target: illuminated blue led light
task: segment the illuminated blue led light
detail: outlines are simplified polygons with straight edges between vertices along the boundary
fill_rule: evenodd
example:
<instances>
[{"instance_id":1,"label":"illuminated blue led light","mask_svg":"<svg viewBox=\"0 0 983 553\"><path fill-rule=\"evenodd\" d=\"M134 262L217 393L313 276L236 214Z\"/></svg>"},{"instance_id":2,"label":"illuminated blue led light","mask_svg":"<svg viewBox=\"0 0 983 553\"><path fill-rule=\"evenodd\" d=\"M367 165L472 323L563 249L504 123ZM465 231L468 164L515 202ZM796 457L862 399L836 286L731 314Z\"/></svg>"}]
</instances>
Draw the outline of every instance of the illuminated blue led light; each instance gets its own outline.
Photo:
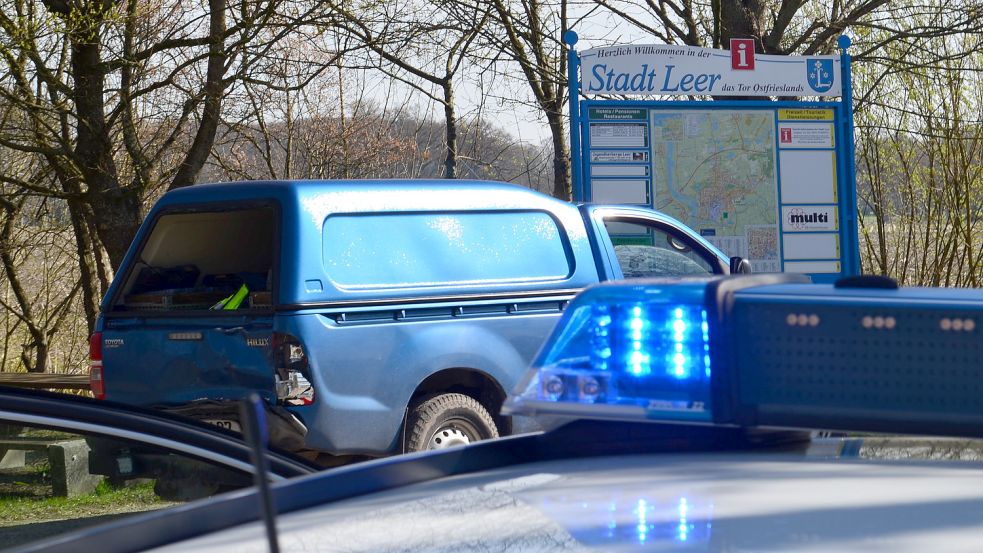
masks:
<instances>
[{"instance_id":1,"label":"illuminated blue led light","mask_svg":"<svg viewBox=\"0 0 983 553\"><path fill-rule=\"evenodd\" d=\"M674 379L684 380L692 377L700 362L700 354L704 354L702 373L706 374L708 348L701 351L692 351L692 342L699 337L703 338L704 346L708 342L709 332L705 311L701 311L701 318L695 320L693 308L678 306L668 309L642 305L595 304L591 306L590 328L590 365L592 369L603 371L618 368L635 377L648 377L654 368L653 351L661 345L666 349L665 365L661 370Z\"/></svg>"},{"instance_id":2,"label":"illuminated blue led light","mask_svg":"<svg viewBox=\"0 0 983 553\"><path fill-rule=\"evenodd\" d=\"M710 366L711 362L709 340L709 327L706 310L701 310L702 325L701 323L704 354L704 369L706 378L711 378L711 370Z\"/></svg>"},{"instance_id":3,"label":"illuminated blue led light","mask_svg":"<svg viewBox=\"0 0 983 553\"><path fill-rule=\"evenodd\" d=\"M671 311L671 317L669 325L672 332L672 339L671 354L669 358L670 364L666 371L673 377L679 379L685 379L690 377L691 369L690 370L691 361L690 357L684 354L684 350L688 337L690 326L687 321L687 312L681 307L677 307Z\"/></svg>"},{"instance_id":4,"label":"illuminated blue led light","mask_svg":"<svg viewBox=\"0 0 983 553\"><path fill-rule=\"evenodd\" d=\"M711 351L709 347L710 327L705 309L705 282L694 281L653 285L603 285L586 291L575 299L566 310L557 331L544 348L526 385L526 392L512 403L543 413L553 412L548 403L567 404L556 408L562 414L579 413L619 418L636 417L652 420L708 421L712 418L710 384ZM650 526L647 532L650 541L654 536ZM693 529L691 525L687 531L692 541Z\"/></svg>"},{"instance_id":5,"label":"illuminated blue led light","mask_svg":"<svg viewBox=\"0 0 983 553\"><path fill-rule=\"evenodd\" d=\"M635 376L645 376L651 372L650 357L644 350L645 328L649 326L645 318L645 314L641 306L635 305L628 310L627 334L628 340L626 358L628 371Z\"/></svg>"},{"instance_id":6,"label":"illuminated blue led light","mask_svg":"<svg viewBox=\"0 0 983 553\"><path fill-rule=\"evenodd\" d=\"M610 551L701 551L719 549L710 546L713 514L713 505L697 495L691 501L689 495L675 495L649 501L649 496L642 492L626 496L622 489L611 489L606 493L601 490L585 503L577 502L571 507L567 501L540 498L537 507L552 519L570 521L579 520L591 522L582 524L568 524L567 528L575 541L584 544L589 544L591 550Z\"/></svg>"},{"instance_id":7,"label":"illuminated blue led light","mask_svg":"<svg viewBox=\"0 0 983 553\"><path fill-rule=\"evenodd\" d=\"M593 327L591 337L591 363L592 367L598 370L608 370L610 359L612 355L612 350L610 346L610 329L612 321L608 307L604 305L594 305L591 309L591 319L593 323Z\"/></svg>"},{"instance_id":8,"label":"illuminated blue led light","mask_svg":"<svg viewBox=\"0 0 983 553\"><path fill-rule=\"evenodd\" d=\"M637 503L637 507L636 511L638 516L638 523L636 527L639 543L645 544L647 537L648 530L647 519L647 502L643 499L639 499Z\"/></svg>"},{"instance_id":9,"label":"illuminated blue led light","mask_svg":"<svg viewBox=\"0 0 983 553\"><path fill-rule=\"evenodd\" d=\"M687 541L689 528L687 519L688 513L688 505L686 497L682 497L679 501L678 508L679 517L678 532L678 537L679 541Z\"/></svg>"}]
</instances>

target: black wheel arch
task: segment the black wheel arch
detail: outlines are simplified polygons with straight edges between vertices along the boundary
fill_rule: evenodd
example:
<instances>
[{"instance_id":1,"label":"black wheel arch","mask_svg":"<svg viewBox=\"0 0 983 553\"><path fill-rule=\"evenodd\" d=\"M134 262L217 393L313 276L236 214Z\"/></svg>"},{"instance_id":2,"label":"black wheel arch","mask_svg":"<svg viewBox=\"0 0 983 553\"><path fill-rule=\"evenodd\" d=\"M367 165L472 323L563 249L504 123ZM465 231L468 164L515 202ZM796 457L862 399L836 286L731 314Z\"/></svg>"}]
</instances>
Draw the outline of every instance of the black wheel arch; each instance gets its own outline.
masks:
<instances>
[{"instance_id":1,"label":"black wheel arch","mask_svg":"<svg viewBox=\"0 0 983 553\"><path fill-rule=\"evenodd\" d=\"M471 368L459 367L443 369L432 374L418 384L410 399L409 406L425 397L441 393L460 393L471 397L478 401L491 415L501 436L511 435L512 427L511 417L500 415L501 408L507 394L500 382L485 372ZM407 420L404 415L404 427Z\"/></svg>"}]
</instances>

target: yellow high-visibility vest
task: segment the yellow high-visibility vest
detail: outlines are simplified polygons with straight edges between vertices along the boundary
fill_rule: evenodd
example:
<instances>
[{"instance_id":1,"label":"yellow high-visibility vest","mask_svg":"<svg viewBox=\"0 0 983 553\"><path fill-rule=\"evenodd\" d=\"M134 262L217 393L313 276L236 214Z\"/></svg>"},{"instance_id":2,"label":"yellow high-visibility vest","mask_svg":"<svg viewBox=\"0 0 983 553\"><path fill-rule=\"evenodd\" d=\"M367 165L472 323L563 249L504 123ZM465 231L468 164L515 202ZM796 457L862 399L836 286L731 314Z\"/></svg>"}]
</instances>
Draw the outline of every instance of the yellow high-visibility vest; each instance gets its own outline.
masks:
<instances>
[{"instance_id":1,"label":"yellow high-visibility vest","mask_svg":"<svg viewBox=\"0 0 983 553\"><path fill-rule=\"evenodd\" d=\"M211 310L234 310L238 309L249 294L249 288L243 283L238 290L233 294L221 300L211 307Z\"/></svg>"}]
</instances>

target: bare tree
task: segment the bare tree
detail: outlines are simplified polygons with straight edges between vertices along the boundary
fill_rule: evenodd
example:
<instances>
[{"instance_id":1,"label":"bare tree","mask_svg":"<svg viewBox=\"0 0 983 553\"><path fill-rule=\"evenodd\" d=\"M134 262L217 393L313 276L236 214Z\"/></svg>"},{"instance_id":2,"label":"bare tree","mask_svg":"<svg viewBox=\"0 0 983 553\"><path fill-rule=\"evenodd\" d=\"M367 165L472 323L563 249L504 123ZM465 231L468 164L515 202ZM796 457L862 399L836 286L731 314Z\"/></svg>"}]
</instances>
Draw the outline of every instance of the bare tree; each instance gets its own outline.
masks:
<instances>
[{"instance_id":1,"label":"bare tree","mask_svg":"<svg viewBox=\"0 0 983 553\"><path fill-rule=\"evenodd\" d=\"M144 201L165 189L193 184L210 153L220 121L223 98L238 83L263 80L258 67L283 39L304 32L316 33L317 4L276 0L232 3L210 0L205 6L169 0L145 2L134 0L1 0L0 8L0 98L22 116L8 119L0 130L0 144L11 150L41 156L50 170L52 186L38 186L13 173L2 176L4 181L32 193L65 200L70 212L78 259L84 309L89 322L94 321L100 299L142 219Z\"/></svg>"},{"instance_id":2,"label":"bare tree","mask_svg":"<svg viewBox=\"0 0 983 553\"><path fill-rule=\"evenodd\" d=\"M386 99L376 94L369 96L368 85L349 70L337 65L299 89L245 86L222 126L204 176L210 180L305 178L374 178L386 176L418 176L411 167L416 153L412 138L399 135L396 122L403 112L398 109L389 111Z\"/></svg>"},{"instance_id":3,"label":"bare tree","mask_svg":"<svg viewBox=\"0 0 983 553\"><path fill-rule=\"evenodd\" d=\"M889 0L851 0L829 3L810 3L805 0L782 0L778 3L759 0L713 0L707 3L690 0L634 0L630 1L594 0L598 5L664 43L719 48L727 48L730 38L754 38L758 52L772 54L811 54L830 51L835 45L836 38L847 28L867 21L870 15L889 2Z\"/></svg>"},{"instance_id":4,"label":"bare tree","mask_svg":"<svg viewBox=\"0 0 983 553\"><path fill-rule=\"evenodd\" d=\"M980 286L983 282L983 122L979 115L983 100L983 62L977 53L982 46L979 34L969 33L952 36L936 36L886 43L880 52L882 63L861 65L856 72L857 83L865 90L866 108L857 115L858 141L860 223L865 271L890 275L909 285L952 286ZM922 25L947 28L954 18L961 21L964 15L953 13L941 2L935 10L908 15ZM887 65L891 58L899 61L893 65Z\"/></svg>"},{"instance_id":5,"label":"bare tree","mask_svg":"<svg viewBox=\"0 0 983 553\"><path fill-rule=\"evenodd\" d=\"M567 0L525 0L518 2L507 0L491 0L494 11L494 25L488 26L483 34L494 56L484 60L487 69L502 75L517 66L522 78L536 105L543 113L550 131L553 154L553 180L552 195L557 198L571 199L571 170L565 110L567 98L567 47L561 39L568 27ZM476 9L474 4L468 4L466 0L457 0L464 6Z\"/></svg>"},{"instance_id":6,"label":"bare tree","mask_svg":"<svg viewBox=\"0 0 983 553\"><path fill-rule=\"evenodd\" d=\"M728 48L730 38L754 38L759 53L787 55L794 54L807 55L833 52L838 36L850 30L855 39L854 60L878 62L886 61L881 52L888 43L900 42L916 48L918 41L939 37L978 33L981 29L981 7L978 1L947 3L930 0L903 3L889 0L849 0L827 3L808 2L804 0L783 0L772 2L761 0L712 0L708 3L691 0L593 0L596 4L622 21L665 43L718 48ZM936 25L929 19L940 14L946 15L946 25ZM905 65L905 59L897 59L898 64Z\"/></svg>"},{"instance_id":7,"label":"bare tree","mask_svg":"<svg viewBox=\"0 0 983 553\"><path fill-rule=\"evenodd\" d=\"M453 3L428 0L410 0L404 3L382 3L360 6L354 10L345 2L331 3L332 10L336 15L336 26L362 44L369 55L360 63L356 60L354 65L375 68L391 78L399 80L441 106L444 113L446 150L443 177L455 178L457 174L458 140L458 117L456 112L455 79L470 53L479 31L486 26L490 13L489 5L476 4L464 9Z\"/></svg>"},{"instance_id":8,"label":"bare tree","mask_svg":"<svg viewBox=\"0 0 983 553\"><path fill-rule=\"evenodd\" d=\"M29 372L46 372L55 364L56 336L66 324L72 323L80 286L78 281L64 278L72 269L74 262L73 255L62 246L71 242L70 232L66 225L57 225L47 212L49 205L45 202L32 201L28 196L4 196L0 200L0 273L4 278L7 290L0 297L0 307L16 319L16 324L8 326L4 350L6 359L11 339L21 343L18 359L20 365ZM8 363L3 363L0 369L7 368Z\"/></svg>"}]
</instances>

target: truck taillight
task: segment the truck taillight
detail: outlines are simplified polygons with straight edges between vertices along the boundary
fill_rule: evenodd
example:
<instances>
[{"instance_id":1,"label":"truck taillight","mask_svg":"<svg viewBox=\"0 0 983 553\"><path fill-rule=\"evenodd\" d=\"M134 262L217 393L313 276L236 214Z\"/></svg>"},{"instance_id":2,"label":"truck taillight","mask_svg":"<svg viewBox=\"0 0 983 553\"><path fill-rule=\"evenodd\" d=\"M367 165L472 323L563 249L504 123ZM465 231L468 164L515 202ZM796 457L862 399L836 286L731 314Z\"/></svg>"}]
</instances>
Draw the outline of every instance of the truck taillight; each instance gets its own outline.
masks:
<instances>
[{"instance_id":1,"label":"truck taillight","mask_svg":"<svg viewBox=\"0 0 983 553\"><path fill-rule=\"evenodd\" d=\"M308 405L313 403L315 399L315 394L313 386L310 381L308 360L303 346L298 339L290 334L275 332L272 337L273 355L275 366L275 379L278 402L290 405Z\"/></svg>"},{"instance_id":2,"label":"truck taillight","mask_svg":"<svg viewBox=\"0 0 983 553\"><path fill-rule=\"evenodd\" d=\"M105 387L103 367L102 342L102 332L95 332L90 337L89 346L90 368L89 378L91 391L96 399L105 399Z\"/></svg>"}]
</instances>

